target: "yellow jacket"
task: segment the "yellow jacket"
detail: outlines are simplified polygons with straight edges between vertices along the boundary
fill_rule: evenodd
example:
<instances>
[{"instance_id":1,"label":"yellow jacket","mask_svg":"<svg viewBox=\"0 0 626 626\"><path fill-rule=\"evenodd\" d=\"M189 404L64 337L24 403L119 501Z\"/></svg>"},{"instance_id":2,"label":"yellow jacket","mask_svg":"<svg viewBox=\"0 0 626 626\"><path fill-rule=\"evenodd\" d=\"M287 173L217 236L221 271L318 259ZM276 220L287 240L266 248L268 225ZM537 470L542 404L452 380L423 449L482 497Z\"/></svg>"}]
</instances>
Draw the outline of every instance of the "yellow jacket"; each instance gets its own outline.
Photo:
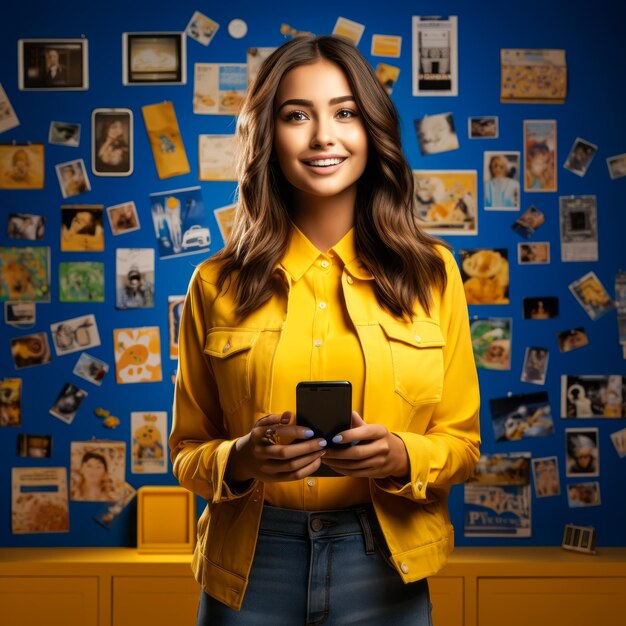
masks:
<instances>
[{"instance_id":1,"label":"yellow jacket","mask_svg":"<svg viewBox=\"0 0 626 626\"><path fill-rule=\"evenodd\" d=\"M357 333L365 361L366 379L362 417L386 415L384 424L404 441L410 459L410 482L402 486L391 480L369 480L371 499L391 554L391 560L406 583L434 574L444 565L453 547L453 532L446 504L450 485L466 481L479 457L479 393L462 282L453 256L441 246L437 249L446 262L448 285L443 296L435 293L429 316L417 305L413 322L401 321L379 306L374 293L372 276L363 269L356 258L344 266L341 285L349 315ZM211 258L198 267L191 279L183 312L179 340L179 358L170 446L174 474L182 485L209 502L198 523L198 538L192 566L197 580L210 595L238 610L241 606L253 558L264 497L264 484L256 480L245 493L232 493L224 479L228 455L237 438L246 434L258 418L287 408L272 406L273 359L284 325L292 276L283 267L279 267L288 288L235 326L233 290L220 293L215 285L219 264Z\"/></svg>"}]
</instances>

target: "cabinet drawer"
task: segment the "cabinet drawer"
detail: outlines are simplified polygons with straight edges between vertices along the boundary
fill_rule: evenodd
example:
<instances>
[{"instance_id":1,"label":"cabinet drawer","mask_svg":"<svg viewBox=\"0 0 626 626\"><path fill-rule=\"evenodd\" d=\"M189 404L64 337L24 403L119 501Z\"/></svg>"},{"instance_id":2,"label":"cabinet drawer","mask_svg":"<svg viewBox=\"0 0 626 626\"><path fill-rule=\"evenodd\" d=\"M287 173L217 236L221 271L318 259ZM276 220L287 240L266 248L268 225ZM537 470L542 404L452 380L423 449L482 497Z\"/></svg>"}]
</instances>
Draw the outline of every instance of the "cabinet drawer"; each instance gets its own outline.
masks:
<instances>
[{"instance_id":1,"label":"cabinet drawer","mask_svg":"<svg viewBox=\"0 0 626 626\"><path fill-rule=\"evenodd\" d=\"M482 626L501 626L505 623L509 626L553 626L557 624L567 624L567 626L589 626L589 624L602 624L602 626L624 626L624 600L626 596L626 578L551 577L547 578L481 578L478 583L478 623Z\"/></svg>"},{"instance_id":2,"label":"cabinet drawer","mask_svg":"<svg viewBox=\"0 0 626 626\"><path fill-rule=\"evenodd\" d=\"M464 600L463 591L463 578L459 577L443 577L438 576L428 579L431 602L433 606L432 614L434 626L463 626L463 604Z\"/></svg>"},{"instance_id":3,"label":"cabinet drawer","mask_svg":"<svg viewBox=\"0 0 626 626\"><path fill-rule=\"evenodd\" d=\"M38 624L49 626L98 626L98 577L48 577L26 576L24 577L0 577L0 619L3 626L31 626Z\"/></svg>"}]
</instances>

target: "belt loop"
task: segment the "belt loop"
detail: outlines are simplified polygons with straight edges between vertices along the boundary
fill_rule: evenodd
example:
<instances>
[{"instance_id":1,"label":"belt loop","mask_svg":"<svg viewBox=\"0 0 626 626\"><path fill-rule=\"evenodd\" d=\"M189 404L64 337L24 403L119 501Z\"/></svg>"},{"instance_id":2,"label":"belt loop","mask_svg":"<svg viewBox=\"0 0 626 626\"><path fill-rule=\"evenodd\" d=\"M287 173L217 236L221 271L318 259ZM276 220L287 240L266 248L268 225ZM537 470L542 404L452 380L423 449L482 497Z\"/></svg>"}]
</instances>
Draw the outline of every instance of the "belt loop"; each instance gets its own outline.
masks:
<instances>
[{"instance_id":1,"label":"belt loop","mask_svg":"<svg viewBox=\"0 0 626 626\"><path fill-rule=\"evenodd\" d=\"M356 509L356 513L363 532L365 545L365 553L368 555L373 555L375 552L373 535L366 509Z\"/></svg>"}]
</instances>

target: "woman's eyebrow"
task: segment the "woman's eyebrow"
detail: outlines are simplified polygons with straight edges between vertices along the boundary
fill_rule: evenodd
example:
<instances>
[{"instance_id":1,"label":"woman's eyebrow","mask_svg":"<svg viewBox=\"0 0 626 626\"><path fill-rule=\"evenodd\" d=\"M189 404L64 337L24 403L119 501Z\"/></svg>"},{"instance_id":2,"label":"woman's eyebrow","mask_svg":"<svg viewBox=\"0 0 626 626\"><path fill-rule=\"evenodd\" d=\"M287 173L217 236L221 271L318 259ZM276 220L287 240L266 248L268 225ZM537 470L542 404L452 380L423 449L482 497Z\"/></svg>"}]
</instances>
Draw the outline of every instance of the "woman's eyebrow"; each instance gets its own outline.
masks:
<instances>
[{"instance_id":1,"label":"woman's eyebrow","mask_svg":"<svg viewBox=\"0 0 626 626\"><path fill-rule=\"evenodd\" d=\"M277 108L277 112L286 106L290 105L294 105L306 107L313 107L313 103L311 100L301 99L290 99L285 101ZM338 104L349 101L356 101L353 95L344 96L333 98L328 101L330 105Z\"/></svg>"}]
</instances>

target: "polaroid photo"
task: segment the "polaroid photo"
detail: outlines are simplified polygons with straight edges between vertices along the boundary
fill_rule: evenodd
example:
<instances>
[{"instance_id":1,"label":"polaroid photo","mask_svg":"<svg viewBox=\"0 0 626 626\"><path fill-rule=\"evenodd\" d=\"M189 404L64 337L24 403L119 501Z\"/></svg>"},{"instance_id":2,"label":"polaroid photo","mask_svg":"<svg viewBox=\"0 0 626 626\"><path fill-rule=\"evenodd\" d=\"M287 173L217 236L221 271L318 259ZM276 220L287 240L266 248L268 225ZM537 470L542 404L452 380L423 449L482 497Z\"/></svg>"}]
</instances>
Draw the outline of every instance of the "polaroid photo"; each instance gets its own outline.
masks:
<instances>
[{"instance_id":1,"label":"polaroid photo","mask_svg":"<svg viewBox=\"0 0 626 626\"><path fill-rule=\"evenodd\" d=\"M3 87L0 82L0 133L7 131L18 126L20 123L18 118Z\"/></svg>"},{"instance_id":2,"label":"polaroid photo","mask_svg":"<svg viewBox=\"0 0 626 626\"><path fill-rule=\"evenodd\" d=\"M545 221L545 215L538 208L532 205L512 224L512 229L521 236L527 239L531 237L534 233Z\"/></svg>"},{"instance_id":3,"label":"polaroid photo","mask_svg":"<svg viewBox=\"0 0 626 626\"><path fill-rule=\"evenodd\" d=\"M545 384L547 368L548 367L549 353L546 348L533 346L534 347L526 347L521 376L521 381L541 385Z\"/></svg>"},{"instance_id":4,"label":"polaroid photo","mask_svg":"<svg viewBox=\"0 0 626 626\"><path fill-rule=\"evenodd\" d=\"M557 192L557 120L524 120L524 192Z\"/></svg>"},{"instance_id":5,"label":"polaroid photo","mask_svg":"<svg viewBox=\"0 0 626 626\"><path fill-rule=\"evenodd\" d=\"M48 136L48 141L50 144L70 147L78 147L80 143L81 124L53 121L50 124Z\"/></svg>"},{"instance_id":6,"label":"polaroid photo","mask_svg":"<svg viewBox=\"0 0 626 626\"><path fill-rule=\"evenodd\" d=\"M470 332L475 360L477 368L496 370L511 370L511 354L512 318L502 318L498 317L480 318L476 315L470 322Z\"/></svg>"},{"instance_id":7,"label":"polaroid photo","mask_svg":"<svg viewBox=\"0 0 626 626\"><path fill-rule=\"evenodd\" d=\"M155 263L155 250L151 248L117 248L116 253L116 309L126 309L149 308L154 307Z\"/></svg>"},{"instance_id":8,"label":"polaroid photo","mask_svg":"<svg viewBox=\"0 0 626 626\"><path fill-rule=\"evenodd\" d=\"M186 84L186 40L185 33L176 32L144 33L136 33L124 32L123 37L123 85L149 85Z\"/></svg>"},{"instance_id":9,"label":"polaroid photo","mask_svg":"<svg viewBox=\"0 0 626 626\"><path fill-rule=\"evenodd\" d=\"M205 46L209 45L219 28L219 24L199 11L195 11L186 27L185 32L192 39Z\"/></svg>"},{"instance_id":10,"label":"polaroid photo","mask_svg":"<svg viewBox=\"0 0 626 626\"><path fill-rule=\"evenodd\" d=\"M23 144L13 143L9 144L0 144L0 189L44 189L44 144L35 143Z\"/></svg>"},{"instance_id":11,"label":"polaroid photo","mask_svg":"<svg viewBox=\"0 0 626 626\"><path fill-rule=\"evenodd\" d=\"M391 95L400 73L400 69L399 67L384 63L377 63L375 70L376 77L388 95Z\"/></svg>"},{"instance_id":12,"label":"polaroid photo","mask_svg":"<svg viewBox=\"0 0 626 626\"><path fill-rule=\"evenodd\" d=\"M18 434L17 439L17 448L16 452L18 457L35 458L50 458L52 451L52 436L48 435L22 434Z\"/></svg>"},{"instance_id":13,"label":"polaroid photo","mask_svg":"<svg viewBox=\"0 0 626 626\"><path fill-rule=\"evenodd\" d=\"M558 496L561 492L557 458L556 456L531 459L533 478L535 490L535 494L538 498L543 497Z\"/></svg>"},{"instance_id":14,"label":"polaroid photo","mask_svg":"<svg viewBox=\"0 0 626 626\"><path fill-rule=\"evenodd\" d=\"M61 390L56 399L54 405L48 410L51 414L67 424L72 423L81 404L84 399L88 394L83 390L71 383L66 383Z\"/></svg>"},{"instance_id":15,"label":"polaroid photo","mask_svg":"<svg viewBox=\"0 0 626 626\"><path fill-rule=\"evenodd\" d=\"M107 207L107 215L112 233L115 236L138 230L140 229L139 217L137 211L134 201L129 201L124 203Z\"/></svg>"},{"instance_id":16,"label":"polaroid photo","mask_svg":"<svg viewBox=\"0 0 626 626\"><path fill-rule=\"evenodd\" d=\"M16 327L23 327L35 325L36 320L36 308L34 302L26 301L5 301L5 324Z\"/></svg>"},{"instance_id":17,"label":"polaroid photo","mask_svg":"<svg viewBox=\"0 0 626 626\"><path fill-rule=\"evenodd\" d=\"M566 455L566 477L590 477L599 475L599 432L598 428L566 428L565 433Z\"/></svg>"},{"instance_id":18,"label":"polaroid photo","mask_svg":"<svg viewBox=\"0 0 626 626\"><path fill-rule=\"evenodd\" d=\"M609 173L611 179L617 179L626 176L626 153L621 154L613 156L607 158L606 160Z\"/></svg>"},{"instance_id":19,"label":"polaroid photo","mask_svg":"<svg viewBox=\"0 0 626 626\"><path fill-rule=\"evenodd\" d=\"M560 352L568 352L585 346L589 344L589 340L584 328L582 327L578 327L559 332L557 335L557 341Z\"/></svg>"},{"instance_id":20,"label":"polaroid photo","mask_svg":"<svg viewBox=\"0 0 626 626\"><path fill-rule=\"evenodd\" d=\"M440 113L442 114L428 115L414 121L417 136L419 144L420 151L422 155L439 153L454 150L459 148L459 142L452 113Z\"/></svg>"},{"instance_id":21,"label":"polaroid photo","mask_svg":"<svg viewBox=\"0 0 626 626\"><path fill-rule=\"evenodd\" d=\"M531 264L550 264L550 242L537 242L535 243L518 243L517 249L518 251L518 262L520 265Z\"/></svg>"},{"instance_id":22,"label":"polaroid photo","mask_svg":"<svg viewBox=\"0 0 626 626\"><path fill-rule=\"evenodd\" d=\"M251 84L256 78L262 64L276 49L276 47L249 47L246 52L247 80L248 84Z\"/></svg>"},{"instance_id":23,"label":"polaroid photo","mask_svg":"<svg viewBox=\"0 0 626 626\"><path fill-rule=\"evenodd\" d=\"M611 440L620 458L626 457L626 428L610 433Z\"/></svg>"},{"instance_id":24,"label":"polaroid photo","mask_svg":"<svg viewBox=\"0 0 626 626\"><path fill-rule=\"evenodd\" d=\"M130 503L136 495L136 489L128 483L125 483L125 488L124 495L118 500L112 503L103 511L93 518L104 527L108 529Z\"/></svg>"},{"instance_id":25,"label":"polaroid photo","mask_svg":"<svg viewBox=\"0 0 626 626\"><path fill-rule=\"evenodd\" d=\"M129 109L97 108L92 111L91 121L92 131L92 144L91 165L93 174L99 176L130 176L133 171L133 112Z\"/></svg>"},{"instance_id":26,"label":"polaroid photo","mask_svg":"<svg viewBox=\"0 0 626 626\"><path fill-rule=\"evenodd\" d=\"M483 178L484 184L484 210L516 211L520 210L520 172L521 168L520 153L516 151L510 152L503 152L485 151L484 156Z\"/></svg>"},{"instance_id":27,"label":"polaroid photo","mask_svg":"<svg viewBox=\"0 0 626 626\"><path fill-rule=\"evenodd\" d=\"M563 166L566 169L579 176L584 176L590 164L598 149L597 146L580 138L576 138L574 141L569 153Z\"/></svg>"},{"instance_id":28,"label":"polaroid photo","mask_svg":"<svg viewBox=\"0 0 626 626\"><path fill-rule=\"evenodd\" d=\"M347 40L355 46L358 46L366 26L343 17L338 17L332 32L331 34Z\"/></svg>"},{"instance_id":29,"label":"polaroid photo","mask_svg":"<svg viewBox=\"0 0 626 626\"><path fill-rule=\"evenodd\" d=\"M11 351L14 363L16 369L47 364L52 360L52 354L50 348L47 334L44 332L18 337L11 339Z\"/></svg>"},{"instance_id":30,"label":"polaroid photo","mask_svg":"<svg viewBox=\"0 0 626 626\"><path fill-rule=\"evenodd\" d=\"M21 213L10 213L8 217L7 228L7 235L9 238L34 241L43 239L45 232L45 216Z\"/></svg>"},{"instance_id":31,"label":"polaroid photo","mask_svg":"<svg viewBox=\"0 0 626 626\"><path fill-rule=\"evenodd\" d=\"M57 356L60 356L98 346L101 344L95 317L93 314L83 316L74 318L55 323L50 326L52 338Z\"/></svg>"},{"instance_id":32,"label":"polaroid photo","mask_svg":"<svg viewBox=\"0 0 626 626\"><path fill-rule=\"evenodd\" d=\"M102 385L102 381L109 369L109 365L103 361L92 356L84 352L82 352L73 370L73 374L98 386Z\"/></svg>"},{"instance_id":33,"label":"polaroid photo","mask_svg":"<svg viewBox=\"0 0 626 626\"><path fill-rule=\"evenodd\" d=\"M468 117L468 137L471 139L494 139L499 137L499 120L498 116L479 116L475 117Z\"/></svg>"},{"instance_id":34,"label":"polaroid photo","mask_svg":"<svg viewBox=\"0 0 626 626\"><path fill-rule=\"evenodd\" d=\"M59 262L59 302L105 302L104 280L105 271L103 262L91 261L82 262Z\"/></svg>"},{"instance_id":35,"label":"polaroid photo","mask_svg":"<svg viewBox=\"0 0 626 626\"><path fill-rule=\"evenodd\" d=\"M5 378L0 381L0 427L13 426L18 427L22 425L22 378Z\"/></svg>"},{"instance_id":36,"label":"polaroid photo","mask_svg":"<svg viewBox=\"0 0 626 626\"><path fill-rule=\"evenodd\" d=\"M82 39L18 39L18 86L20 90L87 90L89 86L88 61L88 40Z\"/></svg>"},{"instance_id":37,"label":"polaroid photo","mask_svg":"<svg viewBox=\"0 0 626 626\"><path fill-rule=\"evenodd\" d=\"M559 218L561 249L561 258L563 262L598 261L598 236L596 196L592 195L574 196L559 197Z\"/></svg>"},{"instance_id":38,"label":"polaroid photo","mask_svg":"<svg viewBox=\"0 0 626 626\"><path fill-rule=\"evenodd\" d=\"M199 134L198 139L199 143L198 147L199 161L199 180L206 181L237 181L235 169L235 135L217 135Z\"/></svg>"},{"instance_id":39,"label":"polaroid photo","mask_svg":"<svg viewBox=\"0 0 626 626\"><path fill-rule=\"evenodd\" d=\"M90 182L88 178L83 158L66 162L55 165L55 169L63 198L66 198L85 193L91 190Z\"/></svg>"},{"instance_id":40,"label":"polaroid photo","mask_svg":"<svg viewBox=\"0 0 626 626\"><path fill-rule=\"evenodd\" d=\"M168 295L168 319L169 341L169 353L170 359L178 359L178 346L179 340L180 322L184 305L185 297L184 295Z\"/></svg>"},{"instance_id":41,"label":"polaroid photo","mask_svg":"<svg viewBox=\"0 0 626 626\"><path fill-rule=\"evenodd\" d=\"M66 252L97 251L104 251L103 205L61 205L61 251Z\"/></svg>"},{"instance_id":42,"label":"polaroid photo","mask_svg":"<svg viewBox=\"0 0 626 626\"><path fill-rule=\"evenodd\" d=\"M496 442L518 440L524 438L542 437L554 434L554 424L547 392L543 391L529 394L519 394L498 398L489 399L494 435Z\"/></svg>"},{"instance_id":43,"label":"polaroid photo","mask_svg":"<svg viewBox=\"0 0 626 626\"><path fill-rule=\"evenodd\" d=\"M131 464L131 473L136 474L162 474L167 473L167 413L163 411L139 412L131 411L131 443L132 447Z\"/></svg>"},{"instance_id":44,"label":"polaroid photo","mask_svg":"<svg viewBox=\"0 0 626 626\"><path fill-rule=\"evenodd\" d=\"M126 443L122 441L107 441L94 439L89 441L72 441L70 456L70 497L71 501L106 502L115 502L125 495L126 491L125 473L126 467Z\"/></svg>"},{"instance_id":45,"label":"polaroid photo","mask_svg":"<svg viewBox=\"0 0 626 626\"><path fill-rule=\"evenodd\" d=\"M595 273L591 271L568 285L569 290L591 319L595 321L607 313L615 308L613 300Z\"/></svg>"},{"instance_id":46,"label":"polaroid photo","mask_svg":"<svg viewBox=\"0 0 626 626\"><path fill-rule=\"evenodd\" d=\"M558 317L559 313L559 301L558 297L552 296L543 296L541 297L527 297L523 298L523 319L536 320L552 319Z\"/></svg>"},{"instance_id":47,"label":"polaroid photo","mask_svg":"<svg viewBox=\"0 0 626 626\"><path fill-rule=\"evenodd\" d=\"M394 58L399 58L401 53L402 37L393 35L373 34L371 44L371 55Z\"/></svg>"},{"instance_id":48,"label":"polaroid photo","mask_svg":"<svg viewBox=\"0 0 626 626\"><path fill-rule=\"evenodd\" d=\"M459 249L461 276L467 301L469 305L490 304L509 304L509 273L508 250L504 248L496 248L492 249Z\"/></svg>"},{"instance_id":49,"label":"polaroid photo","mask_svg":"<svg viewBox=\"0 0 626 626\"><path fill-rule=\"evenodd\" d=\"M593 506L598 506L601 504L600 489L600 484L597 480L591 482L577 483L569 484L567 488L568 502L568 506L571 508L575 508Z\"/></svg>"},{"instance_id":50,"label":"polaroid photo","mask_svg":"<svg viewBox=\"0 0 626 626\"><path fill-rule=\"evenodd\" d=\"M561 417L566 418L619 418L626 417L626 391L625 378L620 375L561 375Z\"/></svg>"}]
</instances>

